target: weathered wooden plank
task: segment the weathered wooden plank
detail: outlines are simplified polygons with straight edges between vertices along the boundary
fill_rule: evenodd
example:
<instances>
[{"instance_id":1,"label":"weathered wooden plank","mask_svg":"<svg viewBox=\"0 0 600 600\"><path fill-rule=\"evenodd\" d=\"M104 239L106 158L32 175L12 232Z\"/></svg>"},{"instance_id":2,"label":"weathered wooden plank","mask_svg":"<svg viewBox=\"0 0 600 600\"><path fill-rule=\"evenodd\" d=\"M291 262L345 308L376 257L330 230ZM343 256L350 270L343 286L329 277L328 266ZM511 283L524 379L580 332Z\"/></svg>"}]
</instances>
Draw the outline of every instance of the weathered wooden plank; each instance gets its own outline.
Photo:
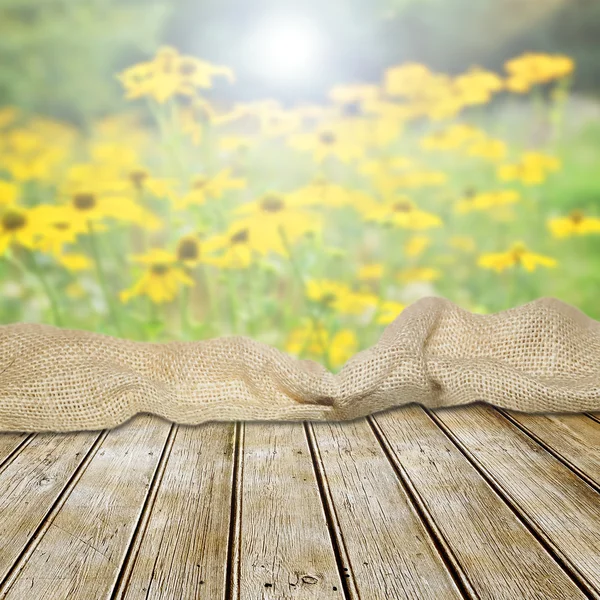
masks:
<instances>
[{"instance_id":1,"label":"weathered wooden plank","mask_svg":"<svg viewBox=\"0 0 600 600\"><path fill-rule=\"evenodd\" d=\"M530 527L563 562L570 574L597 595L600 591L600 495L564 465L492 408L484 405L473 405L465 408L438 410L432 416L473 461L502 495L527 521Z\"/></svg>"},{"instance_id":2,"label":"weathered wooden plank","mask_svg":"<svg viewBox=\"0 0 600 600\"><path fill-rule=\"evenodd\" d=\"M124 578L122 590L117 591L115 598L166 600L190 598L223 598L226 589L228 540L229 535L235 424L218 423L194 427L180 427L174 440L154 505L149 516L136 556L132 557L130 573Z\"/></svg>"},{"instance_id":3,"label":"weathered wooden plank","mask_svg":"<svg viewBox=\"0 0 600 600\"><path fill-rule=\"evenodd\" d=\"M423 509L447 543L480 599L509 600L520 598L555 600L586 598L584 594L511 510L493 490L460 451L431 419L421 407L409 406L402 409L375 415L372 421L387 447L407 484L423 505Z\"/></svg>"},{"instance_id":4,"label":"weathered wooden plank","mask_svg":"<svg viewBox=\"0 0 600 600\"><path fill-rule=\"evenodd\" d=\"M525 429L540 443L549 448L563 459L577 471L591 480L600 487L600 423L584 415L571 414L541 415L533 415L509 411L507 416L515 421Z\"/></svg>"},{"instance_id":5,"label":"weathered wooden plank","mask_svg":"<svg viewBox=\"0 0 600 600\"><path fill-rule=\"evenodd\" d=\"M324 514L306 437L301 423L248 423L243 425L243 464L239 474L238 489L243 500L239 509L239 524L234 541L232 584L233 597L243 600L264 599L282 600L295 599L343 599L342 584Z\"/></svg>"},{"instance_id":6,"label":"weathered wooden plank","mask_svg":"<svg viewBox=\"0 0 600 600\"><path fill-rule=\"evenodd\" d=\"M411 502L397 475L365 419L342 423L316 423L311 425L318 451L317 463L323 472L323 484L327 486L333 506L332 510L343 538L342 542L348 561L343 568L353 580L359 597L371 600L404 599L450 599L463 597Z\"/></svg>"},{"instance_id":7,"label":"weathered wooden plank","mask_svg":"<svg viewBox=\"0 0 600 600\"><path fill-rule=\"evenodd\" d=\"M52 518L43 535L16 575L9 583L5 598L17 600L32 598L39 600L80 599L84 600L106 598L113 587L139 517L170 428L168 423L143 414L109 433L94 457L57 514Z\"/></svg>"},{"instance_id":8,"label":"weathered wooden plank","mask_svg":"<svg viewBox=\"0 0 600 600\"><path fill-rule=\"evenodd\" d=\"M7 457L9 456L29 437L28 434L10 433L0 433L0 470Z\"/></svg>"},{"instance_id":9,"label":"weathered wooden plank","mask_svg":"<svg viewBox=\"0 0 600 600\"><path fill-rule=\"evenodd\" d=\"M98 433L83 432L74 434L38 434L19 452L0 474L0 583L4 580L12 566L34 533L47 516L53 505L62 494L69 481L98 437Z\"/></svg>"}]
</instances>

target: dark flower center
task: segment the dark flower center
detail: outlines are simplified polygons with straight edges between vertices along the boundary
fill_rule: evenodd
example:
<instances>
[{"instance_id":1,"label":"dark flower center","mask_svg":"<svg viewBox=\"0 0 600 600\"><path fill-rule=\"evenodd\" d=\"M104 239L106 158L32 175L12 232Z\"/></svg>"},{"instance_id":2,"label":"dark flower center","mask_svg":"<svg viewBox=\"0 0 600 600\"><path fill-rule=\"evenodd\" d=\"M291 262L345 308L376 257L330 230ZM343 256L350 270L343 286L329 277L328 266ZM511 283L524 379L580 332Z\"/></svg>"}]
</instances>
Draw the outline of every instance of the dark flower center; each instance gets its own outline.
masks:
<instances>
[{"instance_id":1,"label":"dark flower center","mask_svg":"<svg viewBox=\"0 0 600 600\"><path fill-rule=\"evenodd\" d=\"M27 220L25 216L21 213L16 212L12 211L7 211L2 217L2 226L5 231L14 231L18 230L22 228L26 225Z\"/></svg>"},{"instance_id":2,"label":"dark flower center","mask_svg":"<svg viewBox=\"0 0 600 600\"><path fill-rule=\"evenodd\" d=\"M467 199L472 199L476 194L476 189L473 187L468 187L464 192L464 198Z\"/></svg>"},{"instance_id":3,"label":"dark flower center","mask_svg":"<svg viewBox=\"0 0 600 600\"><path fill-rule=\"evenodd\" d=\"M403 213L407 213L411 211L412 210L412 206L407 202L399 201L401 202L396 202L392 207L393 212Z\"/></svg>"},{"instance_id":4,"label":"dark flower center","mask_svg":"<svg viewBox=\"0 0 600 600\"><path fill-rule=\"evenodd\" d=\"M55 222L57 223L53 223L53 227L58 230L63 231L69 229L70 225L70 223L66 222Z\"/></svg>"},{"instance_id":5,"label":"dark flower center","mask_svg":"<svg viewBox=\"0 0 600 600\"><path fill-rule=\"evenodd\" d=\"M164 275L168 272L170 267L168 265L164 264L154 264L155 265L152 265L150 271L151 269L152 274L160 276Z\"/></svg>"},{"instance_id":6,"label":"dark flower center","mask_svg":"<svg viewBox=\"0 0 600 600\"><path fill-rule=\"evenodd\" d=\"M511 255L511 256L515 263L520 264L523 256L525 253L525 248L521 247L517 247L512 250Z\"/></svg>"},{"instance_id":7,"label":"dark flower center","mask_svg":"<svg viewBox=\"0 0 600 600\"><path fill-rule=\"evenodd\" d=\"M198 177L200 178L195 178L192 183L192 188L195 190L201 190L205 188L208 182L207 178Z\"/></svg>"},{"instance_id":8,"label":"dark flower center","mask_svg":"<svg viewBox=\"0 0 600 600\"><path fill-rule=\"evenodd\" d=\"M187 60L183 60L179 65L179 73L184 76L190 76L197 72L197 65L192 61Z\"/></svg>"},{"instance_id":9,"label":"dark flower center","mask_svg":"<svg viewBox=\"0 0 600 600\"><path fill-rule=\"evenodd\" d=\"M96 205L96 199L93 193L82 192L74 195L73 200L73 204L76 209L83 211L92 210Z\"/></svg>"},{"instance_id":10,"label":"dark flower center","mask_svg":"<svg viewBox=\"0 0 600 600\"><path fill-rule=\"evenodd\" d=\"M148 177L148 173L144 170L140 169L137 169L130 172L129 177L135 187L140 191L143 187L144 183Z\"/></svg>"},{"instance_id":11,"label":"dark flower center","mask_svg":"<svg viewBox=\"0 0 600 600\"><path fill-rule=\"evenodd\" d=\"M249 230L246 228L242 229L231 236L230 239L231 244L235 245L236 244L242 244L248 242L249 236Z\"/></svg>"},{"instance_id":12,"label":"dark flower center","mask_svg":"<svg viewBox=\"0 0 600 600\"><path fill-rule=\"evenodd\" d=\"M327 145L331 145L335 143L336 139L335 135L331 132L324 132L320 134L319 139L322 144Z\"/></svg>"},{"instance_id":13,"label":"dark flower center","mask_svg":"<svg viewBox=\"0 0 600 600\"><path fill-rule=\"evenodd\" d=\"M354 102L349 102L344 104L342 108L342 114L347 117L351 117L362 116L363 112L360 102L356 101L352 101Z\"/></svg>"},{"instance_id":14,"label":"dark flower center","mask_svg":"<svg viewBox=\"0 0 600 600\"><path fill-rule=\"evenodd\" d=\"M262 210L273 213L277 212L282 211L284 207L284 203L282 199L276 196L268 196L262 200L261 205Z\"/></svg>"},{"instance_id":15,"label":"dark flower center","mask_svg":"<svg viewBox=\"0 0 600 600\"><path fill-rule=\"evenodd\" d=\"M572 223L576 225L582 222L584 218L584 214L581 211L577 210L573 210L570 216Z\"/></svg>"},{"instance_id":16,"label":"dark flower center","mask_svg":"<svg viewBox=\"0 0 600 600\"><path fill-rule=\"evenodd\" d=\"M336 295L330 292L325 294L321 297L321 303L325 305L329 305L336 300Z\"/></svg>"},{"instance_id":17,"label":"dark flower center","mask_svg":"<svg viewBox=\"0 0 600 600\"><path fill-rule=\"evenodd\" d=\"M183 239L179 244L177 250L177 256L179 260L195 260L199 258L200 253L198 244L195 240L191 239Z\"/></svg>"}]
</instances>

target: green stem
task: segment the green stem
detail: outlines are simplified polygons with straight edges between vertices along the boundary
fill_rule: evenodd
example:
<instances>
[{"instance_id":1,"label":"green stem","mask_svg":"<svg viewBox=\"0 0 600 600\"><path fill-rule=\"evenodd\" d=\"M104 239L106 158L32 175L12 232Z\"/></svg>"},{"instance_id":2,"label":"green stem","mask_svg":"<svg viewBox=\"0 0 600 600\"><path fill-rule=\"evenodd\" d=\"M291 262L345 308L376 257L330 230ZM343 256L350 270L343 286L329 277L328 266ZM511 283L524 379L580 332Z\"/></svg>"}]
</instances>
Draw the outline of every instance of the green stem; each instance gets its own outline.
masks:
<instances>
[{"instance_id":1,"label":"green stem","mask_svg":"<svg viewBox=\"0 0 600 600\"><path fill-rule=\"evenodd\" d=\"M234 334L238 332L238 321L237 304L235 291L233 287L233 283L231 275L234 275L232 273L226 277L227 281L227 287L229 299L230 318L233 332Z\"/></svg>"},{"instance_id":2,"label":"green stem","mask_svg":"<svg viewBox=\"0 0 600 600\"><path fill-rule=\"evenodd\" d=\"M33 251L27 250L29 255L33 273L36 275L42 286L50 303L54 322L58 326L63 326L63 321L58 304L51 287L38 263Z\"/></svg>"},{"instance_id":3,"label":"green stem","mask_svg":"<svg viewBox=\"0 0 600 600\"><path fill-rule=\"evenodd\" d=\"M102 290L115 328L118 334L122 336L122 331L118 314L109 291L101 259L95 234L92 223L88 221L88 233L93 257L95 264L97 276Z\"/></svg>"},{"instance_id":4,"label":"green stem","mask_svg":"<svg viewBox=\"0 0 600 600\"><path fill-rule=\"evenodd\" d=\"M282 226L279 226L279 233L284 247L287 253L294 274L298 282L301 286L304 295L306 288L306 282L301 270L295 258L290 244ZM321 336L321 343L324 350L323 356L326 368L331 369L330 357L327 351L327 340ZM310 317L315 328L315 331L318 335L320 329L319 327L320 323L317 315L315 315L312 306L309 306Z\"/></svg>"},{"instance_id":5,"label":"green stem","mask_svg":"<svg viewBox=\"0 0 600 600\"><path fill-rule=\"evenodd\" d=\"M188 286L183 285L180 297L180 318L181 334L183 339L186 339L189 331L189 314L188 310L189 304L189 290Z\"/></svg>"}]
</instances>

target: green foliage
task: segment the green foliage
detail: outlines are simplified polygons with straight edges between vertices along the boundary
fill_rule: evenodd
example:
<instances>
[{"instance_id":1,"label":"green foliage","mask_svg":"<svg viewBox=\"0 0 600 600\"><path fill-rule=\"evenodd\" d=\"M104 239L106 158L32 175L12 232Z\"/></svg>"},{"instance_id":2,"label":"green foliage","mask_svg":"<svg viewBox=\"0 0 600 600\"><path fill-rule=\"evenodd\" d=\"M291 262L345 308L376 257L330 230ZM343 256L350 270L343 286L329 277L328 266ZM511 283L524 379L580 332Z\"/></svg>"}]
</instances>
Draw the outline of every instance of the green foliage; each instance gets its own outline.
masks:
<instances>
[{"instance_id":1,"label":"green foliage","mask_svg":"<svg viewBox=\"0 0 600 600\"><path fill-rule=\"evenodd\" d=\"M4 66L0 71L0 104L14 104L32 111L40 111L81 121L115 107L120 100L121 92L114 76L115 70L139 57L141 53L153 53L167 12L165 0L30 0L0 0L0 63Z\"/></svg>"}]
</instances>

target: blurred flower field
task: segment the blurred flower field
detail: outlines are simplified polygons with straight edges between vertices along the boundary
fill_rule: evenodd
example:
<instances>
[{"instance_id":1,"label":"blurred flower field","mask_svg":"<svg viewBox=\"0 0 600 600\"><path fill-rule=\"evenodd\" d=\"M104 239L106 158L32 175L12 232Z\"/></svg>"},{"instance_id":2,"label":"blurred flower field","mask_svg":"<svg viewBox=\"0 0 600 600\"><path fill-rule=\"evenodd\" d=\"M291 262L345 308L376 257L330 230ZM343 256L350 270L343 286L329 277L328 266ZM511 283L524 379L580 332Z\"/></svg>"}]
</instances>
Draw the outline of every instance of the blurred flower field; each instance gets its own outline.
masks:
<instances>
[{"instance_id":1,"label":"blurred flower field","mask_svg":"<svg viewBox=\"0 0 600 600\"><path fill-rule=\"evenodd\" d=\"M13 107L0 108L0 257L2 321L36 320L144 340L197 339L233 334L247 335L336 369L358 350L371 344L407 304L424 295L442 295L472 311L483 313L508 308L542 295L556 295L594 314L597 262L590 258L600 226L593 192L577 205L587 172L574 166L582 152L565 133L565 111L574 64L567 56L526 54L506 62L504 74L475 68L456 76L437 73L420 64L403 64L385 71L379 84L333 86L327 104L284 107L272 99L224 107L208 99L206 89L233 84L235 73L164 46L149 62L134 65L118 75L133 110L92 123L84 130L40 116L25 115ZM514 124L497 117L507 105L528 103L531 117ZM545 134L536 138L535 123L545 123Z\"/></svg>"}]
</instances>

